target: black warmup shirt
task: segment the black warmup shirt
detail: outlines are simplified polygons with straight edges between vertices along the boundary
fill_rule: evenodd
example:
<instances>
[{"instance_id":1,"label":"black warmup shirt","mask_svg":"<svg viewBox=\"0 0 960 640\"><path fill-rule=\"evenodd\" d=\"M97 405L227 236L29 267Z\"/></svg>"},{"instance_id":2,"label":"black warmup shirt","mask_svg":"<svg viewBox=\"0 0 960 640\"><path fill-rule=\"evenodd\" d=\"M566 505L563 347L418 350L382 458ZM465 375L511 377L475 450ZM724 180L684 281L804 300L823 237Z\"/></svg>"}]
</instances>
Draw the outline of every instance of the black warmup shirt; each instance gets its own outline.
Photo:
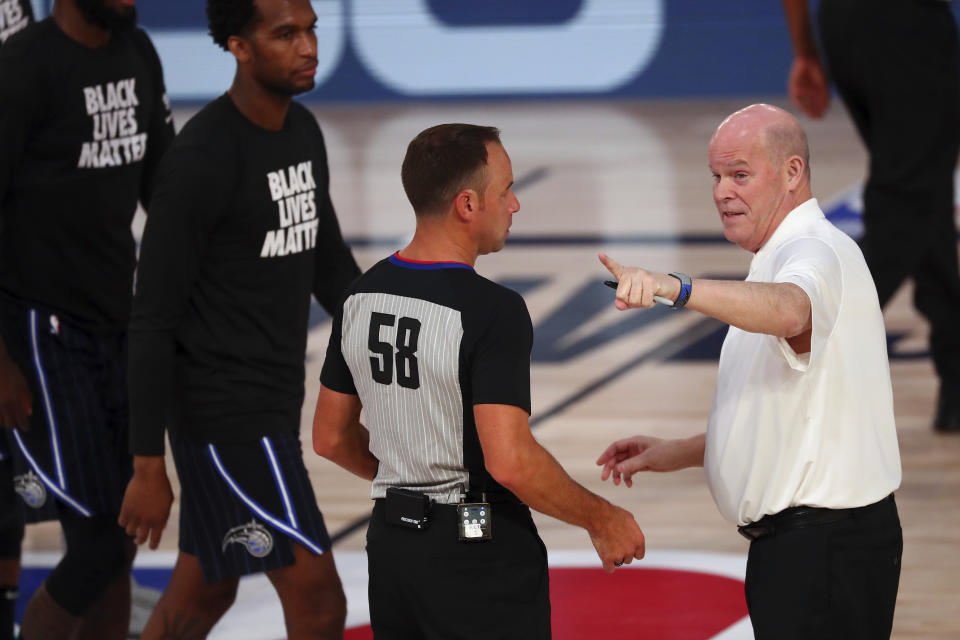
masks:
<instances>
[{"instance_id":1,"label":"black warmup shirt","mask_svg":"<svg viewBox=\"0 0 960 640\"><path fill-rule=\"evenodd\" d=\"M9 37L23 29L33 22L33 14L31 4L29 0L0 0L0 44L4 43Z\"/></svg>"},{"instance_id":2,"label":"black warmup shirt","mask_svg":"<svg viewBox=\"0 0 960 640\"><path fill-rule=\"evenodd\" d=\"M0 291L35 307L61 313L89 329L101 332L123 331L128 323L135 262L135 246L130 227L138 199L147 202L155 168L173 137L173 124L164 88L160 62L146 34L137 28L114 33L105 49L88 49L66 36L50 18L14 34L0 49L0 220Z\"/></svg>"},{"instance_id":3,"label":"black warmup shirt","mask_svg":"<svg viewBox=\"0 0 960 640\"><path fill-rule=\"evenodd\" d=\"M383 498L387 487L396 486L420 491L445 504L458 501L460 485L471 491L507 491L486 472L473 413L475 404L501 404L517 406L530 413L530 355L533 336L532 323L521 295L476 274L470 266L460 263L406 261L395 254L371 267L348 291L336 314L320 382L336 392L359 395L370 435L370 450L380 463L370 497Z\"/></svg>"},{"instance_id":4,"label":"black warmup shirt","mask_svg":"<svg viewBox=\"0 0 960 640\"><path fill-rule=\"evenodd\" d=\"M131 447L136 455L161 455L165 425L181 437L201 442L246 441L298 425L304 390L304 357L311 290L326 310L333 312L338 298L360 271L342 238L329 195L329 175L323 138L316 120L300 103L291 103L282 131L269 131L252 124L238 110L226 94L205 107L183 127L160 166L141 249L130 335Z\"/></svg>"}]
</instances>

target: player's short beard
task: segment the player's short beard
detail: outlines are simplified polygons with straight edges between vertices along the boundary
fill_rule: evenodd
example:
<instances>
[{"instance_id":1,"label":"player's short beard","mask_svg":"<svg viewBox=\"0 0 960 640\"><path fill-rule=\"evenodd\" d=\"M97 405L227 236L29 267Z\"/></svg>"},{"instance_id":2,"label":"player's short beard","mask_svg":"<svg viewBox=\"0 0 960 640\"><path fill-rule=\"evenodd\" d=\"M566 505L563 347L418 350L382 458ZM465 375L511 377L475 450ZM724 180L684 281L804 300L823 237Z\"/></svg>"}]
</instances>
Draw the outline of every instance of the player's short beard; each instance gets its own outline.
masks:
<instances>
[{"instance_id":1,"label":"player's short beard","mask_svg":"<svg viewBox=\"0 0 960 640\"><path fill-rule=\"evenodd\" d=\"M311 82L308 86L298 86L291 80L273 77L267 77L267 74L255 73L254 77L259 84L266 90L275 95L287 97L292 97L310 91L315 87L315 83Z\"/></svg>"},{"instance_id":2,"label":"player's short beard","mask_svg":"<svg viewBox=\"0 0 960 640\"><path fill-rule=\"evenodd\" d=\"M106 7L103 0L76 0L76 5L86 19L99 27L110 30L120 30L130 28L136 25L137 17L135 8L131 7L129 11L123 12L118 12Z\"/></svg>"},{"instance_id":3,"label":"player's short beard","mask_svg":"<svg viewBox=\"0 0 960 640\"><path fill-rule=\"evenodd\" d=\"M261 84L268 90L276 95L292 97L312 90L316 86L313 83L308 86L298 86L291 82L275 81L261 81Z\"/></svg>"}]
</instances>

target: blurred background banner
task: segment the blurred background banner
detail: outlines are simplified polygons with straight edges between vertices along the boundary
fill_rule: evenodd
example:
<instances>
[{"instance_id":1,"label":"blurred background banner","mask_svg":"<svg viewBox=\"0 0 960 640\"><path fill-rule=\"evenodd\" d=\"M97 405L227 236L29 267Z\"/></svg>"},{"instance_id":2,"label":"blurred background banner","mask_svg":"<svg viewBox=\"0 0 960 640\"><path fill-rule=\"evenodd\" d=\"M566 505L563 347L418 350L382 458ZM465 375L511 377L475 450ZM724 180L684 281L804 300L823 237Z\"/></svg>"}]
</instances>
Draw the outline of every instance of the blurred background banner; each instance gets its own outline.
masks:
<instances>
[{"instance_id":1,"label":"blurred background banner","mask_svg":"<svg viewBox=\"0 0 960 640\"><path fill-rule=\"evenodd\" d=\"M783 93L791 55L781 4L768 0L740 0L734 3L697 0L318 0L312 2L318 17L319 63L316 89L306 97L312 101L348 102L472 98L569 97L685 97ZM140 24L150 33L162 59L170 98L179 101L205 101L227 89L235 68L232 57L215 46L206 31L205 4L202 0L140 0L137 4ZM33 0L38 17L47 15L53 0Z\"/></svg>"}]
</instances>

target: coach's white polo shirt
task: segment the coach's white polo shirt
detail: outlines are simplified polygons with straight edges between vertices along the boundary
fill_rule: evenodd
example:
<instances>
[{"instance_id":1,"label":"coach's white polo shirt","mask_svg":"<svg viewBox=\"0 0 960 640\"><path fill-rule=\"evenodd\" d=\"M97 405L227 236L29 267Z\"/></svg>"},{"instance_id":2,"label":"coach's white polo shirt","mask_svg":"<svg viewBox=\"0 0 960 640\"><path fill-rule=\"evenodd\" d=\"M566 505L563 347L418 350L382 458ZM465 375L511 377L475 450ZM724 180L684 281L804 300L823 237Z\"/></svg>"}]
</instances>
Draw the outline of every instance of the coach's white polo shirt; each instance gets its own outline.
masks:
<instances>
[{"instance_id":1,"label":"coach's white polo shirt","mask_svg":"<svg viewBox=\"0 0 960 640\"><path fill-rule=\"evenodd\" d=\"M752 260L747 282L790 282L802 288L810 298L812 309L811 353L797 355L783 339L730 327L721 352L717 387L707 428L705 467L710 490L723 516L742 525L791 506L804 505L834 508L858 507L878 501L900 486L901 468L895 425L884 325L874 284L858 246L826 219L813 198L792 210Z\"/></svg>"}]
</instances>

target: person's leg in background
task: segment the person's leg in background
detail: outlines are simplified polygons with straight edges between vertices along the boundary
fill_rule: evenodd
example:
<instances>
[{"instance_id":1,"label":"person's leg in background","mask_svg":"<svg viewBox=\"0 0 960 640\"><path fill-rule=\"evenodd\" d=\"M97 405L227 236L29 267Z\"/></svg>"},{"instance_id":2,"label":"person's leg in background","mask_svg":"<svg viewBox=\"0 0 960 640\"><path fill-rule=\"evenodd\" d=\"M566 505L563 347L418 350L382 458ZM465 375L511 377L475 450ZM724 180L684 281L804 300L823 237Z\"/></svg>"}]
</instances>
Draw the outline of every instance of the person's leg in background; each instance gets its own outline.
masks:
<instances>
[{"instance_id":1,"label":"person's leg in background","mask_svg":"<svg viewBox=\"0 0 960 640\"><path fill-rule=\"evenodd\" d=\"M960 331L960 273L957 256L957 233L954 217L954 175L960 144L960 59L955 22L946 3L874 1L836 2L827 0L820 5L820 32L831 76L870 154L869 174L864 191L864 235L860 243L875 282L881 306L885 305L908 276L914 281L916 309L930 322L930 350L942 386L934 426L942 430L960 430Z\"/></svg>"}]
</instances>

